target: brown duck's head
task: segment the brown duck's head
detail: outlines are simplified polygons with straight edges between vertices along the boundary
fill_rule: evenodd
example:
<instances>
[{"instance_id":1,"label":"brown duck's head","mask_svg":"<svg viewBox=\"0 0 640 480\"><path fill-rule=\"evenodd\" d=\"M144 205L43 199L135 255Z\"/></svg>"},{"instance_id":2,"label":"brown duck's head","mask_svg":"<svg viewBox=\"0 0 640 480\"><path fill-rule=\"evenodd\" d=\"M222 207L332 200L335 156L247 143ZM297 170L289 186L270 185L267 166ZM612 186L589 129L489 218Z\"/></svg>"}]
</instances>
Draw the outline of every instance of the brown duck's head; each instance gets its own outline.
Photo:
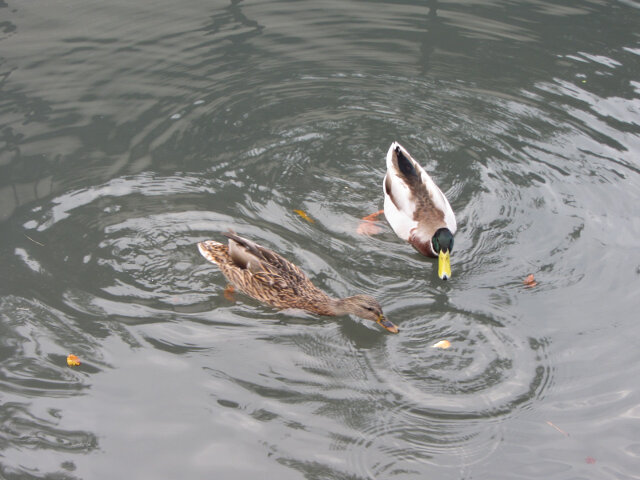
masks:
<instances>
[{"instance_id":1,"label":"brown duck's head","mask_svg":"<svg viewBox=\"0 0 640 480\"><path fill-rule=\"evenodd\" d=\"M357 295L340 300L340 305L344 313L349 313L357 316L361 318L374 321L390 332L393 333L398 333L399 331L398 327L386 319L379 303L372 297L368 295Z\"/></svg>"}]
</instances>

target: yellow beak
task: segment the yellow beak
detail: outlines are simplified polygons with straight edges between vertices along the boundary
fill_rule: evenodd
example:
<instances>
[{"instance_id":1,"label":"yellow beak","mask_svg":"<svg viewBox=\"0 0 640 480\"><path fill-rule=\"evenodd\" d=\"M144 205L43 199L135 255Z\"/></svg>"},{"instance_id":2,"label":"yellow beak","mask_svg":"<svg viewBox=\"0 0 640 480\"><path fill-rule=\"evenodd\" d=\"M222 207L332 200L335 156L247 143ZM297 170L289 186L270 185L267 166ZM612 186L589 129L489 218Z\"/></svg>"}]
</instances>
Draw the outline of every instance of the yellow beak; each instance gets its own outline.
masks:
<instances>
[{"instance_id":1,"label":"yellow beak","mask_svg":"<svg viewBox=\"0 0 640 480\"><path fill-rule=\"evenodd\" d=\"M446 280L451 278L450 255L448 249L446 252L441 250L439 254L438 261L438 275L441 279Z\"/></svg>"},{"instance_id":2,"label":"yellow beak","mask_svg":"<svg viewBox=\"0 0 640 480\"><path fill-rule=\"evenodd\" d=\"M392 333L398 333L399 331L398 327L384 317L384 315L380 315L377 320L377 323L387 330Z\"/></svg>"}]
</instances>

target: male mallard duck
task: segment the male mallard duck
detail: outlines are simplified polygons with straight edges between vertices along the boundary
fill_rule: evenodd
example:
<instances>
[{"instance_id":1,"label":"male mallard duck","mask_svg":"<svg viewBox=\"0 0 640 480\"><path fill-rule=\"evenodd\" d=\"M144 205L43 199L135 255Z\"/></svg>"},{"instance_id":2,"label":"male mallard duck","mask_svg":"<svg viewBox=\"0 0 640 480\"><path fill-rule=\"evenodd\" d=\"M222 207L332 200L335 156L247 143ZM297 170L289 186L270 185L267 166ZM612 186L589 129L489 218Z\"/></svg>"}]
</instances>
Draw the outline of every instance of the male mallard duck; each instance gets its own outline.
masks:
<instances>
[{"instance_id":1,"label":"male mallard duck","mask_svg":"<svg viewBox=\"0 0 640 480\"><path fill-rule=\"evenodd\" d=\"M382 184L385 196L384 207L385 216L397 235L408 242L417 250L424 255L438 258L438 276L445 280L451 277L450 256L454 242L453 236L457 228L454 213L446 197L426 172L399 143L393 142L389 148L386 159L387 171Z\"/></svg>"},{"instance_id":2,"label":"male mallard duck","mask_svg":"<svg viewBox=\"0 0 640 480\"><path fill-rule=\"evenodd\" d=\"M273 251L233 233L223 233L228 239L228 246L211 240L198 243L199 252L208 260L216 264L231 284L250 296L279 309L294 308L321 315L336 316L353 314L365 319L375 321L390 332L395 333L399 331L397 327L385 318L381 306L373 297L366 295L357 295L341 299L332 298L313 284L301 269Z\"/></svg>"}]
</instances>

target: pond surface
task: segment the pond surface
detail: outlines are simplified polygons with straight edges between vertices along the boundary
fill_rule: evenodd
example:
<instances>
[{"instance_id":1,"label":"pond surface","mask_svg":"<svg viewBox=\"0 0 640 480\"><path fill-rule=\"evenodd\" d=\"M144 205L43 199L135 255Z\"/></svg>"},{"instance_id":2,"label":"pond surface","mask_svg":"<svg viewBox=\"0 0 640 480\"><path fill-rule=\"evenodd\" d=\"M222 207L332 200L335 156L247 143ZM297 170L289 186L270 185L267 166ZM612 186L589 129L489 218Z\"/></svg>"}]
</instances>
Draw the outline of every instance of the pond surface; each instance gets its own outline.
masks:
<instances>
[{"instance_id":1,"label":"pond surface","mask_svg":"<svg viewBox=\"0 0 640 480\"><path fill-rule=\"evenodd\" d=\"M0 476L7 479L221 478L336 479L514 479L640 479L640 216L640 7L636 1L426 1L110 1L60 2L4 0L0 8ZM329 318L276 311L240 294L226 299L224 276L200 256L194 244L205 239L220 239L229 227L300 264L316 284L334 296L374 294L401 332L396 336L356 317ZM429 172L447 195L459 221L450 282L439 281L435 264L398 239L381 216L378 235L358 235L359 219L382 208L383 159L392 140L401 142ZM67 368L69 353L77 354L83 365ZM432 348L440 339L452 342L449 349ZM531 288L522 282L531 273L538 283Z\"/></svg>"}]
</instances>

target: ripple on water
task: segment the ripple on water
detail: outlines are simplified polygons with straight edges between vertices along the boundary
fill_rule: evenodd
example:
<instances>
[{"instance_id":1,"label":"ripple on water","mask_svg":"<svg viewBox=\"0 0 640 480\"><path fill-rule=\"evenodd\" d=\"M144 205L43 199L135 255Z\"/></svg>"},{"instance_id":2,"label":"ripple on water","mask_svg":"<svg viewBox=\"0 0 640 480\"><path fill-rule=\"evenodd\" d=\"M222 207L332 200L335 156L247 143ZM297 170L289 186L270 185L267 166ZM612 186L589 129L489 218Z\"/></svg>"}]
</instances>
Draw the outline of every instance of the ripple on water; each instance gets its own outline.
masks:
<instances>
[{"instance_id":1,"label":"ripple on water","mask_svg":"<svg viewBox=\"0 0 640 480\"><path fill-rule=\"evenodd\" d=\"M30 245L26 254L19 255L19 259L44 273L56 271L58 282L54 287L60 290L67 306L81 313L103 316L116 315L123 318L140 319L165 316L175 305L190 304L204 298L195 294L191 286L191 279L195 239L190 233L203 219L194 211L178 211L167 204L163 196L171 194L175 203L189 204L194 194L210 191L210 187L200 185L191 177L159 177L143 174L136 177L120 178L106 184L65 194L53 199L48 207L35 209L31 219L23 223L30 235L42 239L46 248ZM167 276L166 271L181 272L176 276Z\"/></svg>"},{"instance_id":2,"label":"ripple on water","mask_svg":"<svg viewBox=\"0 0 640 480\"><path fill-rule=\"evenodd\" d=\"M330 9L304 2L233 2L229 5L164 4L159 10L129 2L67 6L22 2L6 26L0 161L11 179L0 187L0 217L11 231L5 266L13 279L0 301L0 376L2 394L0 443L3 460L28 477L75 469L67 454L105 449L85 459L88 473L118 467L137 477L171 476L200 478L205 469L237 473L252 458L250 477L277 469L308 478L422 478L442 468L466 477L464 469L490 456L503 441L506 423L546 396L556 374L547 357L548 339L534 337L540 330L573 340L580 330L581 354L565 351L560 367L590 361L603 366L588 379L569 371L556 408L608 440L635 438L628 421L639 416L626 372L611 374L609 365L638 365L636 350L589 335L607 329L626 334L623 305L639 273L622 271L637 252L638 56L632 11L620 2L587 2L569 7L549 2L475 2L473 7L447 2L390 2L365 11L362 2L333 2ZM201 258L193 244L232 227L298 262L318 285L341 297L361 291L377 296L402 333L395 337L357 319L285 315L240 295L235 304L223 297L224 277ZM404 144L445 190L459 219L452 283L438 284L433 262L418 256L381 221L383 233L366 239L355 234L360 217L380 209L384 154L393 139ZM550 308L533 310L541 316L570 299L587 301L584 318L557 326L558 317L525 326L524 297ZM546 454L531 434L516 447L528 459L503 463L519 467ZM613 321L586 310L614 291ZM70 345L86 361L84 370L59 368ZM521 295L515 286L531 270L543 277L538 287ZM550 474L569 468L567 456L542 465L536 472ZM88 383L90 372L114 370L110 385ZM138 404L120 394L123 382L141 394ZM115 351L138 365L107 365ZM141 377L165 384L160 390L140 386ZM448 351L431 347L444 337L453 343ZM637 458L640 447L629 439L627 455ZM111 334L124 339L121 350L106 341ZM304 209L312 223L293 213Z\"/></svg>"},{"instance_id":3,"label":"ripple on water","mask_svg":"<svg viewBox=\"0 0 640 480\"><path fill-rule=\"evenodd\" d=\"M388 230L376 238L360 238L355 232L360 217L379 208L384 153L390 141L401 137L442 186L450 185L451 198L461 217L461 247L453 262L461 278L485 274L516 241L520 229L519 210L528 200L521 190L541 182L515 165L501 166L502 146L478 162L453 162L465 154L454 141L444 139L455 130L472 137L479 129L462 114L469 106L457 86L438 85L439 98L416 102L416 91L435 87L427 82L386 75L376 76L377 90L361 93L362 76L337 75L313 77L296 75L276 81L266 89L254 89L250 84L227 97L205 98L191 114L172 120L171 142L188 145L201 140L200 147L215 153L204 171L202 161L186 155L182 175L142 173L121 176L87 188L72 189L27 213L23 226L58 253L52 257L32 245L17 257L33 271L56 272L61 307L102 324L134 325L177 322L175 312L189 315L180 319L217 325L237 340L218 359L226 368L210 368L212 393L222 408L239 410L236 416L251 415L251 424L267 421L279 442L261 439L285 462L301 458L320 443L328 449L347 449L350 463L336 468L362 475L385 475L397 469L410 471L412 462L446 465L470 465L489 455L501 441L500 423L540 394L548 376L539 342L518 335L512 317L442 307L436 319L423 300L443 299L440 286L432 285L423 272L433 270L433 262L419 258ZM276 250L302 266L320 286L341 297L361 291L383 298L390 318L400 324L401 336L388 336L374 326L347 319L290 318L243 297L231 305L221 294L226 282L215 267L204 262L193 245L200 240L216 237L230 227ZM189 346L172 340L172 325L147 330L144 336L151 347L168 352L208 352L191 340ZM255 126L246 149L216 149L221 137L229 133L245 139L244 124ZM371 135L360 125L363 109L375 127L389 132L387 140L371 146ZM287 326L287 335L264 334L266 327L277 328L279 321ZM434 350L431 345L444 337L454 344L450 350ZM256 348L268 361L256 363L245 356ZM438 116L432 131L425 131L420 119ZM160 150L171 141L164 131L154 141ZM304 209L314 221L313 225L294 214L293 209ZM465 249L465 231L478 235ZM325 95L329 84L341 95ZM282 431L296 431L291 439L283 439ZM491 152L482 138L477 143ZM496 214L499 204L509 206Z\"/></svg>"},{"instance_id":4,"label":"ripple on water","mask_svg":"<svg viewBox=\"0 0 640 480\"><path fill-rule=\"evenodd\" d=\"M395 310L394 314L412 318L402 323L402 334L389 339L381 352L368 352L367 357L387 393L376 415L370 416L357 444L349 448L352 462L371 476L388 475L405 461L464 467L471 465L489 456L502 441L501 423L540 397L550 380L549 368L546 364L545 342L520 336L515 321L484 315L478 312L447 311L424 314L425 306L405 312ZM433 348L433 344L442 339L451 341L450 349Z\"/></svg>"},{"instance_id":5,"label":"ripple on water","mask_svg":"<svg viewBox=\"0 0 640 480\"><path fill-rule=\"evenodd\" d=\"M61 421L61 406L75 397L86 397L90 387L89 377L105 367L102 353L94 336L80 331L74 323L66 314L38 301L13 295L5 295L0 301L0 388L2 401L0 405L0 443L4 455L27 466L34 450L56 452L61 455L68 455L92 452L99 448L99 435L72 423ZM66 368L66 357L72 348L82 358L92 358L80 371ZM10 471L12 467L3 468L3 473Z\"/></svg>"}]
</instances>

